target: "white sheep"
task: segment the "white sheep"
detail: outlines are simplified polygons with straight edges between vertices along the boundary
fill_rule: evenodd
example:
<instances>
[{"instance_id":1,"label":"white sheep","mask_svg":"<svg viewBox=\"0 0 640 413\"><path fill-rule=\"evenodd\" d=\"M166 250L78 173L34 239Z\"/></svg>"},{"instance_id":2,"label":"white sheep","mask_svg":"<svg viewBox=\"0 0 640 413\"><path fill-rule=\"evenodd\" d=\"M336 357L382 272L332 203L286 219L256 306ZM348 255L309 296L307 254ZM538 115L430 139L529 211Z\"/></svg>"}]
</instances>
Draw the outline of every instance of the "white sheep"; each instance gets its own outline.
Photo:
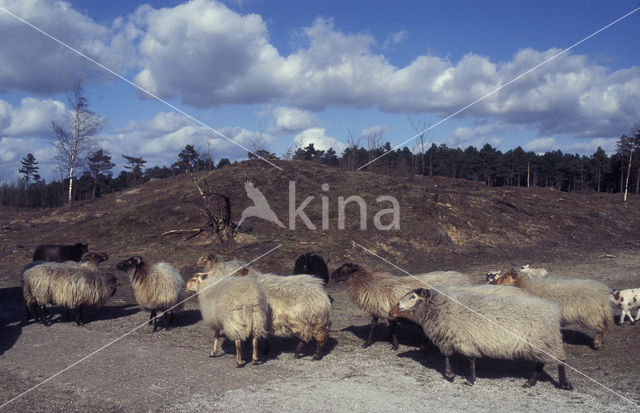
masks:
<instances>
[{"instance_id":1,"label":"white sheep","mask_svg":"<svg viewBox=\"0 0 640 413\"><path fill-rule=\"evenodd\" d=\"M242 276L249 275L254 277L261 284L265 291L269 310L269 335L277 337L295 337L300 340L295 350L295 357L299 358L304 345L314 338L316 342L316 351L313 360L318 360L322 358L322 350L329 337L331 303L324 287L324 280L315 276L307 274L283 276L272 274L262 274L247 267L246 263L237 260L227 261L216 259L215 264L209 267L209 274L214 276L233 275Z\"/></svg>"},{"instance_id":2,"label":"white sheep","mask_svg":"<svg viewBox=\"0 0 640 413\"><path fill-rule=\"evenodd\" d=\"M157 331L157 312L164 312L165 329L169 323L173 321L174 307L179 301L184 285L184 281L179 271L168 263L164 262L159 262L155 264L148 264L142 257L136 256L120 262L115 266L119 270L128 273L129 278L137 301L141 308L146 311L150 311L149 324L153 323L153 331Z\"/></svg>"},{"instance_id":3,"label":"white sheep","mask_svg":"<svg viewBox=\"0 0 640 413\"><path fill-rule=\"evenodd\" d=\"M598 331L593 342L593 348L598 349L601 345L605 332L611 330L613 323L613 316L609 300L609 288L604 284L598 281L582 279L562 279L549 276L542 278L523 275L511 271L497 278L493 283L500 285L509 285L522 288L531 294L557 303L561 311L563 325L573 323L578 323L584 327L593 329Z\"/></svg>"},{"instance_id":4,"label":"white sheep","mask_svg":"<svg viewBox=\"0 0 640 413\"><path fill-rule=\"evenodd\" d=\"M391 274L382 272L373 272L362 266L348 262L332 272L331 279L335 282L346 282L348 293L353 303L367 315L372 317L368 337L362 347L367 348L372 344L376 324L379 319L388 320L392 338L392 349L395 350L399 347L396 332L398 322L394 319L388 319L388 314L391 308L397 303L400 298L413 289L424 287L430 288L445 285L472 285L469 276L453 271L439 271L413 276L395 276Z\"/></svg>"},{"instance_id":5,"label":"white sheep","mask_svg":"<svg viewBox=\"0 0 640 413\"><path fill-rule=\"evenodd\" d=\"M252 338L253 349L252 358L253 364L258 364L258 339L266 337L268 333L267 318L268 307L266 295L262 286L252 277L222 277L218 278L205 273L196 273L185 284L185 290L198 292L198 300L204 323L214 330L215 335L213 347L210 353L210 357L216 357L221 331L229 340L234 340L236 349L236 367L243 367L242 346L242 341Z\"/></svg>"},{"instance_id":6,"label":"white sheep","mask_svg":"<svg viewBox=\"0 0 640 413\"><path fill-rule=\"evenodd\" d=\"M72 262L59 263L55 262L47 262L28 269L24 272L24 279L23 292L28 310L38 318L44 316L37 311L49 303L60 306L65 307L65 315L69 314L69 310L77 309L76 322L79 326L84 322L83 309L86 307L103 305L115 293L118 285L117 277L112 274L104 274L83 264Z\"/></svg>"},{"instance_id":7,"label":"white sheep","mask_svg":"<svg viewBox=\"0 0 640 413\"><path fill-rule=\"evenodd\" d=\"M625 318L628 316L632 325L633 323L640 318L640 288L634 288L636 289L615 290L610 295L610 301L617 307L621 309L621 313L619 323L621 326L623 323ZM631 310L638 308L635 319L632 316Z\"/></svg>"},{"instance_id":8,"label":"white sheep","mask_svg":"<svg viewBox=\"0 0 640 413\"><path fill-rule=\"evenodd\" d=\"M438 291L421 288L413 291L402 297L389 313L389 317L407 317L421 324L426 336L438 347L445 358L445 378L451 381L455 378L448 358L456 352L470 358L470 373L465 384L473 385L475 381L475 362L477 358L486 357L501 359L524 359L536 361L535 371L523 386L530 387L535 385L545 363L558 362L559 384L561 388L571 390L572 386L567 379L564 363L565 357L560 328L560 311L554 303L535 297L517 297L476 294L458 291L453 287L443 287Z\"/></svg>"},{"instance_id":9,"label":"white sheep","mask_svg":"<svg viewBox=\"0 0 640 413\"><path fill-rule=\"evenodd\" d=\"M542 268L532 268L528 265L530 264L526 264L522 266L521 266L519 272L528 275L532 277L545 277L549 275L548 271L546 269Z\"/></svg>"}]
</instances>

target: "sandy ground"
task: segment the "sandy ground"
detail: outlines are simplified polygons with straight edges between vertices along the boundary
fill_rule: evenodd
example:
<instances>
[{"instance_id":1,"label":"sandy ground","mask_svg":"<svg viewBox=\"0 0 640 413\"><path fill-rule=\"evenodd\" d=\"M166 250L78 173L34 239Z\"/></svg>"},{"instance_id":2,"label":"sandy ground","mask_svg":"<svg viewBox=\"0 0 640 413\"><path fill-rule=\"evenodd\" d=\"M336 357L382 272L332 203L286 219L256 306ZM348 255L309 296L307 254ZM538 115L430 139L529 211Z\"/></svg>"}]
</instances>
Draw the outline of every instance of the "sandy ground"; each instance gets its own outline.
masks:
<instances>
[{"instance_id":1,"label":"sandy ground","mask_svg":"<svg viewBox=\"0 0 640 413\"><path fill-rule=\"evenodd\" d=\"M400 349L392 352L386 325L379 325L374 346L361 349L370 322L350 302L342 284L327 287L333 299L331 337L324 359L312 362L313 344L305 347L306 357L293 359L294 340L274 340L263 364L236 369L233 345L225 343L223 357L208 358L213 334L202 323L196 300L189 300L171 329L152 333L149 325L135 330L149 317L138 309L128 288L123 287L106 307L87 311L88 324L80 328L69 322L55 322L48 326L25 322L20 288L16 285L0 285L0 403L5 411L171 411L231 411L316 412L332 410L358 412L398 410L447 412L456 411L492 412L521 410L534 412L631 411L640 409L640 368L637 360L640 325L615 326L598 352L588 347L594 332L568 328L564 330L569 365L579 371L568 370L575 391L556 389L557 368L550 365L545 367L546 376L531 390L520 387L532 372L532 362L521 361L479 360L477 367L477 382L472 388L463 384L467 368L465 359L453 358L456 380L452 384L443 379L444 362L436 348L421 349L421 331L411 326L400 326ZM539 262L559 276L595 278L619 289L640 286L640 255L628 250L603 259L597 254L572 262ZM487 268L465 268L479 284ZM504 262L490 267L507 269L512 264ZM18 396L44 381L48 381L23 395Z\"/></svg>"}]
</instances>

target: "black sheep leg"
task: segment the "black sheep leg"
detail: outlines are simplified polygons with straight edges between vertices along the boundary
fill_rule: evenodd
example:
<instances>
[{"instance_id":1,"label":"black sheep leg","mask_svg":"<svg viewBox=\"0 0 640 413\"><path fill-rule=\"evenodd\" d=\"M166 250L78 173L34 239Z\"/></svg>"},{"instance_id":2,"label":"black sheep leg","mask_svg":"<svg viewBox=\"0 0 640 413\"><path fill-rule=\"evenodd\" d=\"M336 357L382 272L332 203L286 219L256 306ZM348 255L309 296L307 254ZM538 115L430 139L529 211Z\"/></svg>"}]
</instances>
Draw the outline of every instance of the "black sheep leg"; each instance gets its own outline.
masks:
<instances>
[{"instance_id":1,"label":"black sheep leg","mask_svg":"<svg viewBox=\"0 0 640 413\"><path fill-rule=\"evenodd\" d=\"M471 386L474 384L476 377L476 373L475 366L476 358L474 357L469 357L470 369L469 376L464 384Z\"/></svg>"},{"instance_id":2,"label":"black sheep leg","mask_svg":"<svg viewBox=\"0 0 640 413\"><path fill-rule=\"evenodd\" d=\"M544 363L540 362L536 362L536 366L534 371L531 377L527 380L523 386L524 387L526 388L535 386L537 382L539 374L543 372Z\"/></svg>"},{"instance_id":3,"label":"black sheep leg","mask_svg":"<svg viewBox=\"0 0 640 413\"><path fill-rule=\"evenodd\" d=\"M399 344L397 336L397 330L398 324L397 320L389 320L389 326L391 334L392 344L392 350L397 350Z\"/></svg>"},{"instance_id":4,"label":"black sheep leg","mask_svg":"<svg viewBox=\"0 0 640 413\"><path fill-rule=\"evenodd\" d=\"M566 368L564 364L559 364L558 366L559 380L559 384L562 389L567 390L573 390L573 386L572 385L568 380L566 373Z\"/></svg>"},{"instance_id":5,"label":"black sheep leg","mask_svg":"<svg viewBox=\"0 0 640 413\"><path fill-rule=\"evenodd\" d=\"M362 348L366 348L370 346L373 342L373 338L375 330L376 325L379 318L374 316L372 319L370 326L370 330L366 341L362 346Z\"/></svg>"},{"instance_id":6,"label":"black sheep leg","mask_svg":"<svg viewBox=\"0 0 640 413\"><path fill-rule=\"evenodd\" d=\"M84 324L83 307L81 306L79 306L76 313L76 322L78 326L80 326Z\"/></svg>"},{"instance_id":7,"label":"black sheep leg","mask_svg":"<svg viewBox=\"0 0 640 413\"><path fill-rule=\"evenodd\" d=\"M452 370L450 362L449 356L445 355L445 377L448 381L453 382L455 375Z\"/></svg>"}]
</instances>

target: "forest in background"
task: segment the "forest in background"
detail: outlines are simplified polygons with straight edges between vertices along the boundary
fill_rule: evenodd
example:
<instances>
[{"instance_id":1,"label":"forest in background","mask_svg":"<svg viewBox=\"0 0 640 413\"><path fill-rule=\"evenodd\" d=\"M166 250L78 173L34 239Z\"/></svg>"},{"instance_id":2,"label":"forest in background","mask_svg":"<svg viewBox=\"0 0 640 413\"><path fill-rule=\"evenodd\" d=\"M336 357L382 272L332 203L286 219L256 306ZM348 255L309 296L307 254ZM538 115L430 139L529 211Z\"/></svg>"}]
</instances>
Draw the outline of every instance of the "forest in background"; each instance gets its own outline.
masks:
<instances>
[{"instance_id":1,"label":"forest in background","mask_svg":"<svg viewBox=\"0 0 640 413\"><path fill-rule=\"evenodd\" d=\"M325 151L315 149L313 144L295 150L289 149L281 158L265 149L257 149L247 157L254 160L258 155L266 159L293 159L319 163L331 167L356 170L366 165L363 170L395 177L440 176L483 182L489 186L551 187L566 192L583 191L615 193L624 191L627 186L630 193L640 194L640 127L634 127L630 136L624 135L618 140L616 153L609 155L599 147L591 156L565 153L559 150L539 154L524 151L521 146L503 153L487 143L480 149L470 146L463 150L445 145L422 145L412 151L407 146L391 151L391 142L375 145L372 150L352 143L339 155L331 148ZM82 174L74 179L73 196L74 201L92 200L107 194L134 187L155 178L160 179L184 173L221 168L232 163L225 157L215 162L211 153L201 154L191 145L186 145L172 165L145 168L146 161L141 157L122 155L127 162L120 174L114 175L110 154L100 149L88 155ZM25 208L47 208L56 207L66 204L69 178L47 182L39 177L37 161L30 153L21 160L18 170L23 176L17 183L3 183L0 187L0 203L5 206Z\"/></svg>"}]
</instances>

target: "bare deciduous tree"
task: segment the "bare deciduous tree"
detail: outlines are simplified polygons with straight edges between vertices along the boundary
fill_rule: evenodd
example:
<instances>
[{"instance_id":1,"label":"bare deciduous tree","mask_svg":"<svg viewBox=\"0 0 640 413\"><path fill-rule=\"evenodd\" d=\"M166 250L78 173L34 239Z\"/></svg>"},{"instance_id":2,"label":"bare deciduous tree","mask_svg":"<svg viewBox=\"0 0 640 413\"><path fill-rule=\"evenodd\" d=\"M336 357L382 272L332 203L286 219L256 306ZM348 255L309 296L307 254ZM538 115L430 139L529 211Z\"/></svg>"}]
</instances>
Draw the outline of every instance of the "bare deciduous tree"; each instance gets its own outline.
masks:
<instances>
[{"instance_id":1,"label":"bare deciduous tree","mask_svg":"<svg viewBox=\"0 0 640 413\"><path fill-rule=\"evenodd\" d=\"M81 81L77 80L74 84L67 97L71 111L65 118L62 124L51 121L54 134L52 143L56 152L55 156L61 175L67 174L69 181L68 204L70 208L73 200L73 175L76 169L87 165L87 156L98 148L92 137L99 132L103 124L103 118L90 111L88 101Z\"/></svg>"},{"instance_id":2,"label":"bare deciduous tree","mask_svg":"<svg viewBox=\"0 0 640 413\"><path fill-rule=\"evenodd\" d=\"M409 115L409 121L416 132L417 145L415 151L419 153L421 164L421 175L425 175L426 170L425 167L425 158L426 150L425 143L432 142L432 139L429 138L429 132L432 125L432 121L426 122L428 121L424 118L415 122Z\"/></svg>"}]
</instances>

